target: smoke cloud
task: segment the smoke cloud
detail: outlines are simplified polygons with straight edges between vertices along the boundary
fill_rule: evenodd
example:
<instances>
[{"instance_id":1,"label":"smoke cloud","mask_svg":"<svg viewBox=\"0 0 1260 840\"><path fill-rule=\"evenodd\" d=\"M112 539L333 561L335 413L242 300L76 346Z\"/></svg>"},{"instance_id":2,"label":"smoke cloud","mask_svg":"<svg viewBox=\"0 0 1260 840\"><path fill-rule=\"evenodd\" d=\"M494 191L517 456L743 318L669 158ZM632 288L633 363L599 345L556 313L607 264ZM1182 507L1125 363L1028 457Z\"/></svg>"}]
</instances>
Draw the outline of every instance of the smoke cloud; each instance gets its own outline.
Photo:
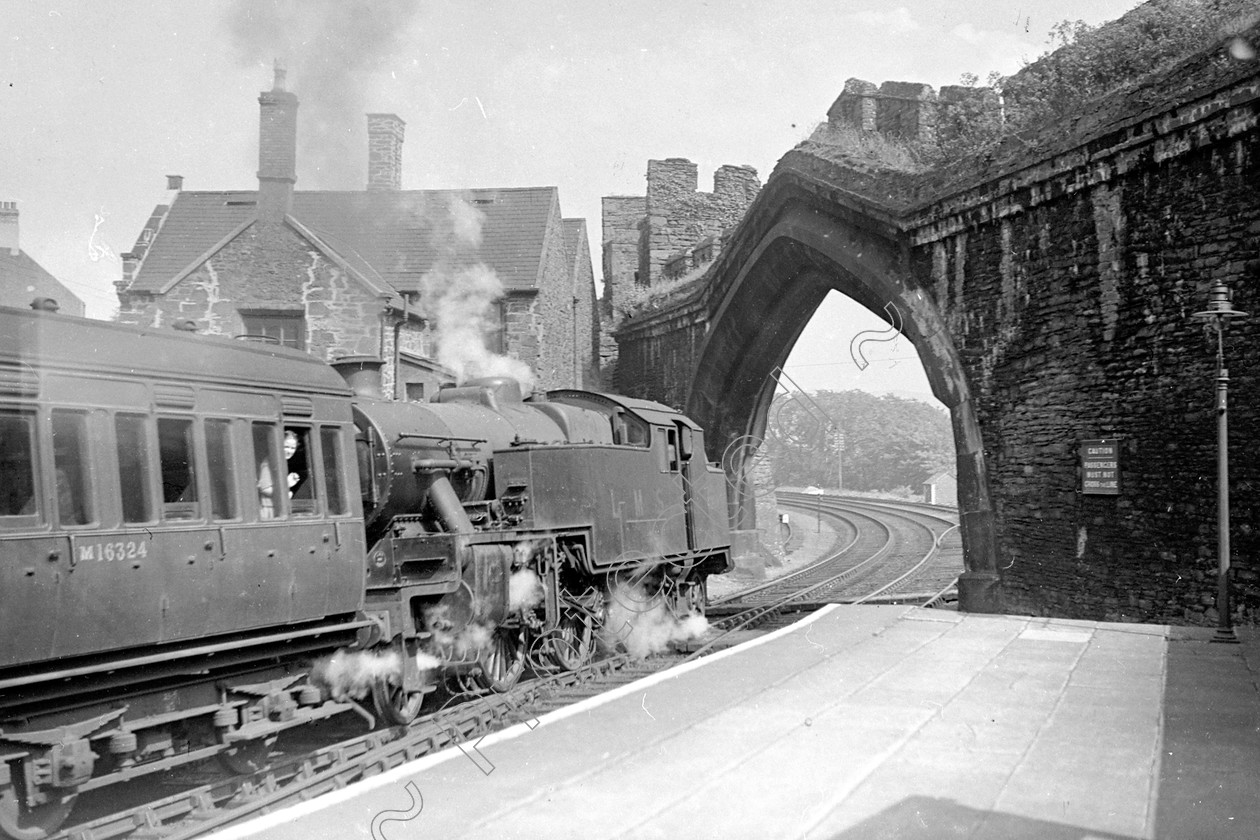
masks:
<instances>
[{"instance_id":1,"label":"smoke cloud","mask_svg":"<svg viewBox=\"0 0 1260 840\"><path fill-rule=\"evenodd\" d=\"M223 23L241 65L270 68L277 59L288 72L288 86L300 99L298 141L299 182L307 189L362 189L366 181L365 113L380 111L378 91L403 50L409 32L419 18L422 4L405 0L279 0L238 0L229 7Z\"/></svg>"}]
</instances>

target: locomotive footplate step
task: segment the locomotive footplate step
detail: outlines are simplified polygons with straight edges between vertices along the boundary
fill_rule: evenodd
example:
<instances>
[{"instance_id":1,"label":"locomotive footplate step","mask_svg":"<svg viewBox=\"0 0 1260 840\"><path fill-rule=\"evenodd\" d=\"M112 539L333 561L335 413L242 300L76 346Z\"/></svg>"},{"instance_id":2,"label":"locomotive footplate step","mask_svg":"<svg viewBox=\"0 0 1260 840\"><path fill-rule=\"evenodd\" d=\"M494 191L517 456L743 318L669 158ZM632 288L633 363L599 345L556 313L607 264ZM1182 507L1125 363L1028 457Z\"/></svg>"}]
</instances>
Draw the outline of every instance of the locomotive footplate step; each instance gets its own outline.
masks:
<instances>
[{"instance_id":1,"label":"locomotive footplate step","mask_svg":"<svg viewBox=\"0 0 1260 840\"><path fill-rule=\"evenodd\" d=\"M1241 646L1212 645L1209 633L1157 626L966 614L897 606L831 606L772 634L539 717L536 721L398 767L335 793L220 832L225 838L423 837L512 838L713 837L736 838L1051 838L1055 840L1252 836L1259 818L1253 783L1260 770L1260 699L1256 684L1260 639L1243 631Z\"/></svg>"}]
</instances>

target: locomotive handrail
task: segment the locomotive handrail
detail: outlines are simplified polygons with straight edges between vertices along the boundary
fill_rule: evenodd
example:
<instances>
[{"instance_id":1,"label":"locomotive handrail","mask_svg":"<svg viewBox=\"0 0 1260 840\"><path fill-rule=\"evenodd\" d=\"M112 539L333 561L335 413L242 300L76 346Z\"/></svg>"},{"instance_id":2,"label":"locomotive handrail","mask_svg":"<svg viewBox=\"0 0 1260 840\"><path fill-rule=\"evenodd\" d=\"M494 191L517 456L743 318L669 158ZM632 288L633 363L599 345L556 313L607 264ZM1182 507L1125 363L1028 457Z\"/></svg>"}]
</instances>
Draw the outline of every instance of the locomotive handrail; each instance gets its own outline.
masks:
<instances>
[{"instance_id":1,"label":"locomotive handrail","mask_svg":"<svg viewBox=\"0 0 1260 840\"><path fill-rule=\"evenodd\" d=\"M484 471L485 467L469 459L414 459L412 463L412 469L418 471L426 471L469 469L475 469Z\"/></svg>"},{"instance_id":2,"label":"locomotive handrail","mask_svg":"<svg viewBox=\"0 0 1260 840\"><path fill-rule=\"evenodd\" d=\"M488 443L488 439L482 438L463 437L448 435L438 435L418 433L399 433L398 437L398 441L411 438L431 440L439 441L439 443L449 441L457 441L468 442L476 444L481 443Z\"/></svg>"}]
</instances>

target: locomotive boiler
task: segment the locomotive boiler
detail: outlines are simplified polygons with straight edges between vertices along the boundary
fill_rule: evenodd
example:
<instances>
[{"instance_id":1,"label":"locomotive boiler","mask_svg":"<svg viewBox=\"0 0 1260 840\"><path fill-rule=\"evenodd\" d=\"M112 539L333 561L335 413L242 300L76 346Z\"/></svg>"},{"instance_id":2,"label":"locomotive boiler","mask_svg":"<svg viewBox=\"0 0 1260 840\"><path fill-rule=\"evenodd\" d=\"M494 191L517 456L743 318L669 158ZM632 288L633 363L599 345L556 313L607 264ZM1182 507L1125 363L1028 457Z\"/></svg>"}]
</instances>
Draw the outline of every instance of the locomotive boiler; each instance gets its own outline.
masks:
<instances>
[{"instance_id":1,"label":"locomotive boiler","mask_svg":"<svg viewBox=\"0 0 1260 840\"><path fill-rule=\"evenodd\" d=\"M624 588L678 616L703 610L706 576L731 568L724 478L704 460L702 432L684 416L660 404L569 389L524 399L514 380L490 379L440 391L430 404L390 402L364 387L361 359L340 366L360 371L354 391L330 366L296 350L166 329L147 329L0 307L0 832L21 840L44 837L63 822L78 793L213 756L239 772L259 768L280 731L351 708L311 674L311 664L337 654L366 656L390 666L374 671L368 692L379 720L404 725L439 681L449 678L478 690L505 690L530 666L571 668L589 659L611 599Z\"/></svg>"}]
</instances>

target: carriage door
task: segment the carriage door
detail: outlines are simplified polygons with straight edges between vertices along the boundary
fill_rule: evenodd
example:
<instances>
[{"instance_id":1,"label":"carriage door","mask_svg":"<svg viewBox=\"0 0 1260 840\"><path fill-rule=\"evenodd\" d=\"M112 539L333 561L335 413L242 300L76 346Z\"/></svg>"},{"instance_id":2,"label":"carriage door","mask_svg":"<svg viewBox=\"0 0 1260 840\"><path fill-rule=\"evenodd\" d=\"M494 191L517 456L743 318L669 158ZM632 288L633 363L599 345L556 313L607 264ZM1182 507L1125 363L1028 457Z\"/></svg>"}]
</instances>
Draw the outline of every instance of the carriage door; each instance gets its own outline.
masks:
<instances>
[{"instance_id":1,"label":"carriage door","mask_svg":"<svg viewBox=\"0 0 1260 840\"><path fill-rule=\"evenodd\" d=\"M695 522L695 514L691 468L693 441L691 428L682 423L676 423L676 429L669 430L668 434L671 451L671 460L676 460L681 474L687 545L689 551L694 551L696 547Z\"/></svg>"}]
</instances>

